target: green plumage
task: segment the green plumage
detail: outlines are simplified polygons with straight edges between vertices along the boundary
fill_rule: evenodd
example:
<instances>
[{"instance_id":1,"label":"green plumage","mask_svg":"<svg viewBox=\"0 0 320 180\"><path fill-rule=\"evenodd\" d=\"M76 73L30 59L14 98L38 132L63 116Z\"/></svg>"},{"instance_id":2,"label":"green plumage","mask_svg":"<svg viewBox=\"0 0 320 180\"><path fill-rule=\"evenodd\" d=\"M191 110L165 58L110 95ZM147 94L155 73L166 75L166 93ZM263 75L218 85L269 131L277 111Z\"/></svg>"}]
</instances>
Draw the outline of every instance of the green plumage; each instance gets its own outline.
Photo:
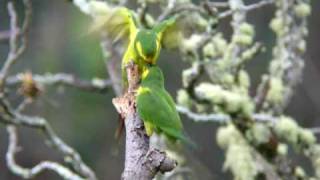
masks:
<instances>
[{"instance_id":1,"label":"green plumage","mask_svg":"<svg viewBox=\"0 0 320 180\"><path fill-rule=\"evenodd\" d=\"M95 15L95 23L92 29L101 31L114 41L122 40L127 48L122 59L122 75L124 90L127 88L128 84L127 80L126 67L131 60L138 65L139 73L141 80L141 84L137 92L137 110L146 127L146 131L149 136L155 131L159 133L164 133L170 140L180 140L189 144L193 144L183 135L183 127L178 113L176 109L175 104L172 98L165 88L163 75L161 70L155 65L160 54L161 46L170 47L176 47L171 44L177 44L178 39L174 37L181 37L181 33L176 26L176 16L172 17L157 24L150 29L143 28L139 23L134 12L124 7L113 7L105 3L101 4L99 3L95 6L98 11Z\"/></svg>"},{"instance_id":2,"label":"green plumage","mask_svg":"<svg viewBox=\"0 0 320 180\"><path fill-rule=\"evenodd\" d=\"M104 5L104 8L100 8L98 13L95 18L95 22L93 30L99 30L106 33L114 41L122 40L127 43L127 48L125 53L122 59L122 74L124 89L128 88L127 87L127 77L125 68L127 64L131 61L138 65L139 71L142 74L146 65L149 64L155 65L159 56L161 48L163 34L167 28L174 24L176 17L172 17L157 24L151 29L146 29L142 27L137 20L134 12L126 8L122 7L112 7Z\"/></svg>"},{"instance_id":3,"label":"green plumage","mask_svg":"<svg viewBox=\"0 0 320 180\"><path fill-rule=\"evenodd\" d=\"M154 130L159 133L161 132L165 134L169 139L173 140L177 140L177 139L190 144L190 142L183 134L183 127L178 113L176 109L175 104L171 96L166 90L164 86L164 78L162 72L159 67L155 66L150 66L144 73L141 82L140 86L137 93L137 110L141 118L144 122L147 133L150 137Z\"/></svg>"}]
</instances>

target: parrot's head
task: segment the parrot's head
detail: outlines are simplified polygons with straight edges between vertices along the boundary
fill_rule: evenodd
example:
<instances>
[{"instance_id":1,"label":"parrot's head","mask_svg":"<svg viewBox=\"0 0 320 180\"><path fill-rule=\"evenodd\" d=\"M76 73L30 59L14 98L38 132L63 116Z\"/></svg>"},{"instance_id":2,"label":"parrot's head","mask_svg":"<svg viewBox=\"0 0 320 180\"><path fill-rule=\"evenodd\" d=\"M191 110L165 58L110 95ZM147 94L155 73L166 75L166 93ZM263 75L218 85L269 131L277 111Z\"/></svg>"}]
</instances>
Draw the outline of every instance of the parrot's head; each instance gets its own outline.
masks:
<instances>
[{"instance_id":1,"label":"parrot's head","mask_svg":"<svg viewBox=\"0 0 320 180\"><path fill-rule=\"evenodd\" d=\"M137 34L135 39L134 46L136 52L139 56L139 57L143 58L143 60L150 64L155 64L160 50L160 45L159 38L155 32L151 30L139 30Z\"/></svg>"}]
</instances>

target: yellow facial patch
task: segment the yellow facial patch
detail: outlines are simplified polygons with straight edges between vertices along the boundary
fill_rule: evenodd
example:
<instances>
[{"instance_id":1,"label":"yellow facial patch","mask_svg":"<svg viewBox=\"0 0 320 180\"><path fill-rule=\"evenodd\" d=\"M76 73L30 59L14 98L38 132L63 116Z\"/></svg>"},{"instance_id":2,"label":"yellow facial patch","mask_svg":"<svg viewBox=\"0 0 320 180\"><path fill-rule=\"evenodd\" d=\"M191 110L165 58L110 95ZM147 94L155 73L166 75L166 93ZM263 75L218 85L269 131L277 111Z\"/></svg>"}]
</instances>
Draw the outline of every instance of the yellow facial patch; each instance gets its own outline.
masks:
<instances>
[{"instance_id":1,"label":"yellow facial patch","mask_svg":"<svg viewBox=\"0 0 320 180\"><path fill-rule=\"evenodd\" d=\"M138 89L137 94L138 95L145 93L146 93L150 92L150 88L145 87L141 87L141 85Z\"/></svg>"},{"instance_id":2,"label":"yellow facial patch","mask_svg":"<svg viewBox=\"0 0 320 180\"><path fill-rule=\"evenodd\" d=\"M143 72L141 75L141 79L145 79L149 72L149 69L145 68L144 67Z\"/></svg>"},{"instance_id":3,"label":"yellow facial patch","mask_svg":"<svg viewBox=\"0 0 320 180\"><path fill-rule=\"evenodd\" d=\"M136 46L139 54L143 59L146 59L146 56L143 54L141 42L137 42Z\"/></svg>"}]
</instances>

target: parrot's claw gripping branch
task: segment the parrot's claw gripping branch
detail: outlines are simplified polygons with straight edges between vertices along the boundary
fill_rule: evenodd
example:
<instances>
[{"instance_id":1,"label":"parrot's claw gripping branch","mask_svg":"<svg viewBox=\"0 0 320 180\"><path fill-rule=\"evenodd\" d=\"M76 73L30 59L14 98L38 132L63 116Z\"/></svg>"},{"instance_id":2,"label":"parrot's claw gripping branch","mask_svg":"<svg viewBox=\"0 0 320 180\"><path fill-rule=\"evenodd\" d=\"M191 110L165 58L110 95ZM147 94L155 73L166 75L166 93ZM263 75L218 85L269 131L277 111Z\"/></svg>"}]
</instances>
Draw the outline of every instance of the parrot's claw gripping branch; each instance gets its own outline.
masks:
<instances>
[{"instance_id":1,"label":"parrot's claw gripping branch","mask_svg":"<svg viewBox=\"0 0 320 180\"><path fill-rule=\"evenodd\" d=\"M168 172L172 170L177 166L176 162L168 157L165 153L161 151L156 149L150 148L149 142L149 138L146 133L142 120L140 119L136 110L135 101L135 91L139 84L139 75L137 66L132 62L126 67L128 78L128 90L123 96L119 97L113 99L113 103L118 112L125 120L126 138L125 167L122 176L123 180L135 179L144 180L149 180L153 179L156 174L160 171L162 173Z\"/></svg>"}]
</instances>

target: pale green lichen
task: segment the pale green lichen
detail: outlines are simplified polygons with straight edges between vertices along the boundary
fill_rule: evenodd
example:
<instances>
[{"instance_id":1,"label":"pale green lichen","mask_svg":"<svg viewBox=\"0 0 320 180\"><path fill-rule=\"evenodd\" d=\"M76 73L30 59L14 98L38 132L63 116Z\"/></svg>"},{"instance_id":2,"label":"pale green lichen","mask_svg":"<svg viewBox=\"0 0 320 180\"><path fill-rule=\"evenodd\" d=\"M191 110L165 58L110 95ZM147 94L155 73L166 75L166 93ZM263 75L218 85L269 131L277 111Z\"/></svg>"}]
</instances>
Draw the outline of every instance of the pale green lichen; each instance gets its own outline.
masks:
<instances>
[{"instance_id":1,"label":"pale green lichen","mask_svg":"<svg viewBox=\"0 0 320 180\"><path fill-rule=\"evenodd\" d=\"M306 50L306 44L305 40L300 40L302 41L299 41L297 48L298 49L300 53L304 53Z\"/></svg>"},{"instance_id":2,"label":"pale green lichen","mask_svg":"<svg viewBox=\"0 0 320 180\"><path fill-rule=\"evenodd\" d=\"M251 116L255 110L255 105L250 101L247 102L242 105L242 115L245 117L251 117Z\"/></svg>"},{"instance_id":3,"label":"pale green lichen","mask_svg":"<svg viewBox=\"0 0 320 180\"><path fill-rule=\"evenodd\" d=\"M88 12L85 12L95 17L101 15L103 15L110 12L112 8L110 5L105 2L99 1L98 1L92 0L94 1L90 1L86 4L88 4L87 8L88 9L84 10Z\"/></svg>"},{"instance_id":4,"label":"pale green lichen","mask_svg":"<svg viewBox=\"0 0 320 180\"><path fill-rule=\"evenodd\" d=\"M252 46L252 47L242 52L241 56L241 60L244 61L246 61L252 59L255 54L258 54L256 53L260 50L260 46L255 45L257 46Z\"/></svg>"},{"instance_id":5,"label":"pale green lichen","mask_svg":"<svg viewBox=\"0 0 320 180\"><path fill-rule=\"evenodd\" d=\"M309 146L316 143L316 138L315 136L310 130L301 128L299 132L299 138L302 144L305 144Z\"/></svg>"},{"instance_id":6,"label":"pale green lichen","mask_svg":"<svg viewBox=\"0 0 320 180\"><path fill-rule=\"evenodd\" d=\"M270 129L264 124L259 123L255 123L246 133L247 140L248 138L253 144L257 145L264 144L268 142L271 135Z\"/></svg>"},{"instance_id":7,"label":"pale green lichen","mask_svg":"<svg viewBox=\"0 0 320 180\"><path fill-rule=\"evenodd\" d=\"M205 113L207 111L208 107L207 105L203 104L195 104L196 111L199 113Z\"/></svg>"},{"instance_id":8,"label":"pale green lichen","mask_svg":"<svg viewBox=\"0 0 320 180\"><path fill-rule=\"evenodd\" d=\"M163 2L163 0L142 0L148 3L158 3Z\"/></svg>"},{"instance_id":9,"label":"pale green lichen","mask_svg":"<svg viewBox=\"0 0 320 180\"><path fill-rule=\"evenodd\" d=\"M320 146L319 144L315 144L317 145L314 145L310 148L311 152L311 158L313 166L315 170L316 177L319 178L320 178Z\"/></svg>"},{"instance_id":10,"label":"pale green lichen","mask_svg":"<svg viewBox=\"0 0 320 180\"><path fill-rule=\"evenodd\" d=\"M238 34L240 35L235 35L232 37L232 41L239 44L244 46L248 46L252 44L253 40L253 36L248 35L244 34Z\"/></svg>"},{"instance_id":11,"label":"pale green lichen","mask_svg":"<svg viewBox=\"0 0 320 180\"><path fill-rule=\"evenodd\" d=\"M234 76L228 73L229 74L226 74L222 75L221 79L221 83L227 86L231 86L234 85L235 81Z\"/></svg>"},{"instance_id":12,"label":"pale green lichen","mask_svg":"<svg viewBox=\"0 0 320 180\"><path fill-rule=\"evenodd\" d=\"M233 124L229 124L224 127L220 127L217 132L217 142L220 147L226 150L226 159L224 165L224 169L231 171L234 176L236 180L249 180L254 179L258 172L257 168L251 155L250 146L246 142L242 135Z\"/></svg>"},{"instance_id":13,"label":"pale green lichen","mask_svg":"<svg viewBox=\"0 0 320 180\"><path fill-rule=\"evenodd\" d=\"M279 137L283 138L284 139L293 144L297 144L298 140L299 130L300 130L298 124L292 119L288 117L284 116L282 116L278 121L275 126L275 131Z\"/></svg>"},{"instance_id":14,"label":"pale green lichen","mask_svg":"<svg viewBox=\"0 0 320 180\"><path fill-rule=\"evenodd\" d=\"M177 92L177 103L182 106L187 107L191 107L192 105L192 101L189 96L189 95L185 90L181 89Z\"/></svg>"},{"instance_id":15,"label":"pale green lichen","mask_svg":"<svg viewBox=\"0 0 320 180\"><path fill-rule=\"evenodd\" d=\"M311 8L309 4L305 3L301 2L303 3L300 3L294 6L294 11L297 16L302 18L310 15L311 13Z\"/></svg>"},{"instance_id":16,"label":"pale green lichen","mask_svg":"<svg viewBox=\"0 0 320 180\"><path fill-rule=\"evenodd\" d=\"M251 155L250 147L246 144L232 144L228 149L226 153L226 160L224 164L224 168L226 169L230 169L230 170L233 174L236 180L254 180L256 176L258 173L257 167Z\"/></svg>"},{"instance_id":17,"label":"pale green lichen","mask_svg":"<svg viewBox=\"0 0 320 180\"><path fill-rule=\"evenodd\" d=\"M229 92L226 91L225 94L224 98L225 102L225 106L226 112L233 113L234 113L238 112L242 105L244 100L242 96L241 95Z\"/></svg>"},{"instance_id":18,"label":"pale green lichen","mask_svg":"<svg viewBox=\"0 0 320 180\"><path fill-rule=\"evenodd\" d=\"M298 178L305 178L306 176L306 174L303 168L299 166L295 167L294 171L294 175Z\"/></svg>"},{"instance_id":19,"label":"pale green lichen","mask_svg":"<svg viewBox=\"0 0 320 180\"><path fill-rule=\"evenodd\" d=\"M209 63L204 67L206 68L210 78L214 83L221 84L229 87L233 85L234 85L234 76L229 72L232 62L229 60L222 59L218 59L218 60Z\"/></svg>"},{"instance_id":20,"label":"pale green lichen","mask_svg":"<svg viewBox=\"0 0 320 180\"><path fill-rule=\"evenodd\" d=\"M269 103L274 104L281 104L283 100L284 86L282 80L283 79L277 78L270 78L269 85L269 90L267 94L266 99Z\"/></svg>"},{"instance_id":21,"label":"pale green lichen","mask_svg":"<svg viewBox=\"0 0 320 180\"><path fill-rule=\"evenodd\" d=\"M206 57L215 57L217 53L216 53L214 44L210 42L211 43L207 43L203 48L203 55Z\"/></svg>"},{"instance_id":22,"label":"pale green lichen","mask_svg":"<svg viewBox=\"0 0 320 180\"><path fill-rule=\"evenodd\" d=\"M239 86L244 87L242 88L248 89L250 86L250 78L248 74L245 70L240 70L238 76L238 80Z\"/></svg>"},{"instance_id":23,"label":"pale green lichen","mask_svg":"<svg viewBox=\"0 0 320 180\"><path fill-rule=\"evenodd\" d=\"M254 36L255 34L255 32L253 26L250 24L245 22L241 24L239 28L240 28L240 32L243 34L249 35L250 36Z\"/></svg>"},{"instance_id":24,"label":"pale green lichen","mask_svg":"<svg viewBox=\"0 0 320 180\"><path fill-rule=\"evenodd\" d=\"M287 144L280 143L279 145L278 143L277 150L277 154L281 156L286 156L288 153L288 148Z\"/></svg>"},{"instance_id":25,"label":"pale green lichen","mask_svg":"<svg viewBox=\"0 0 320 180\"><path fill-rule=\"evenodd\" d=\"M189 3L191 1L189 0L176 0L176 3L179 4Z\"/></svg>"},{"instance_id":26,"label":"pale green lichen","mask_svg":"<svg viewBox=\"0 0 320 180\"><path fill-rule=\"evenodd\" d=\"M244 22L245 23L241 23L239 27L239 33L234 35L232 38L232 42L234 42L244 46L248 46L252 44L253 40L255 34L253 26L251 24Z\"/></svg>"},{"instance_id":27,"label":"pale green lichen","mask_svg":"<svg viewBox=\"0 0 320 180\"><path fill-rule=\"evenodd\" d=\"M279 36L280 36L284 35L287 31L285 25L285 24L282 18L278 17L274 18L273 18L270 23L270 28Z\"/></svg>"},{"instance_id":28,"label":"pale green lichen","mask_svg":"<svg viewBox=\"0 0 320 180\"><path fill-rule=\"evenodd\" d=\"M233 124L228 124L227 126L221 127L217 130L217 136L216 134L217 144L223 149L225 149L229 147L229 145L242 141L244 141L243 140L240 133Z\"/></svg>"},{"instance_id":29,"label":"pale green lichen","mask_svg":"<svg viewBox=\"0 0 320 180\"><path fill-rule=\"evenodd\" d=\"M155 23L155 21L151 14L147 13L145 16L145 18L146 24L152 27Z\"/></svg>"},{"instance_id":30,"label":"pale green lichen","mask_svg":"<svg viewBox=\"0 0 320 180\"><path fill-rule=\"evenodd\" d=\"M217 49L217 52L223 53L224 52L226 47L227 47L227 41L223 38L223 34L222 33L218 33L213 37L212 41L215 45Z\"/></svg>"},{"instance_id":31,"label":"pale green lichen","mask_svg":"<svg viewBox=\"0 0 320 180\"><path fill-rule=\"evenodd\" d=\"M196 95L201 99L207 100L217 105L221 105L221 106L225 112L226 113L238 113L246 116L250 116L250 114L254 111L254 107L250 99L247 95L242 94L238 92L234 92L226 90L224 90L221 86L208 83L202 83L196 87L195 90Z\"/></svg>"},{"instance_id":32,"label":"pale green lichen","mask_svg":"<svg viewBox=\"0 0 320 180\"><path fill-rule=\"evenodd\" d=\"M205 31L206 29L209 25L209 24L208 20L203 17L199 14L197 13L193 13L192 19L191 20L193 23L193 27L196 27L198 31Z\"/></svg>"},{"instance_id":33,"label":"pale green lichen","mask_svg":"<svg viewBox=\"0 0 320 180\"><path fill-rule=\"evenodd\" d=\"M198 75L199 73L199 64L198 62L194 62L191 68L183 70L182 75L182 79L183 87L188 87L189 84L193 81L194 77Z\"/></svg>"},{"instance_id":34,"label":"pale green lichen","mask_svg":"<svg viewBox=\"0 0 320 180\"><path fill-rule=\"evenodd\" d=\"M183 87L187 87L190 83L192 80L193 74L192 76L193 72L193 69L191 68L189 69L187 69L183 70L182 75L182 81Z\"/></svg>"},{"instance_id":35,"label":"pale green lichen","mask_svg":"<svg viewBox=\"0 0 320 180\"><path fill-rule=\"evenodd\" d=\"M215 57L222 56L224 53L227 46L227 42L226 41L221 33L217 33L212 39L211 41L204 46L202 50L204 55L204 56L209 57Z\"/></svg>"},{"instance_id":36,"label":"pale green lichen","mask_svg":"<svg viewBox=\"0 0 320 180\"><path fill-rule=\"evenodd\" d=\"M224 92L220 85L215 85L208 83L201 83L200 85L195 88L195 92L200 99L204 99L212 101L214 103L218 103L216 104L222 103L223 99L223 95L222 95Z\"/></svg>"},{"instance_id":37,"label":"pale green lichen","mask_svg":"<svg viewBox=\"0 0 320 180\"><path fill-rule=\"evenodd\" d=\"M180 45L182 45L182 49L181 50L186 53L189 52L195 51L196 49L199 45L202 40L202 35L196 34L192 34L190 38L184 39L182 44Z\"/></svg>"}]
</instances>

